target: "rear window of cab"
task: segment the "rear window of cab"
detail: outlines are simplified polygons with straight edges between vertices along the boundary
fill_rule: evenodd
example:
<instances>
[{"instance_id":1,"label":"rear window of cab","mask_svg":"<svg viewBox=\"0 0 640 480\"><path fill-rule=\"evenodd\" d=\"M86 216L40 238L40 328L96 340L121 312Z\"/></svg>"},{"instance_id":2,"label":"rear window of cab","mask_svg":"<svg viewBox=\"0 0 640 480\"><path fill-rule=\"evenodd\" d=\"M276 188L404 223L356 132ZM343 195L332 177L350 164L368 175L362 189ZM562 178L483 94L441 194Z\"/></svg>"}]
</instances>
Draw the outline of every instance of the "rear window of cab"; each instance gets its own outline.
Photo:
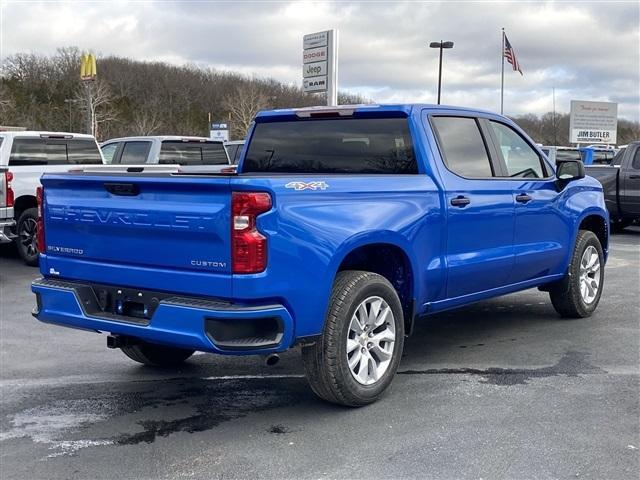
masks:
<instances>
[{"instance_id":1,"label":"rear window of cab","mask_svg":"<svg viewBox=\"0 0 640 480\"><path fill-rule=\"evenodd\" d=\"M418 170L407 118L350 118L346 119L317 119L256 123L242 167L242 173L267 172L306 173L416 174Z\"/></svg>"},{"instance_id":2,"label":"rear window of cab","mask_svg":"<svg viewBox=\"0 0 640 480\"><path fill-rule=\"evenodd\" d=\"M88 138L54 139L46 138L18 138L14 138L9 161L9 166L57 165L72 164L81 164L85 165L102 164L102 158L95 140Z\"/></svg>"}]
</instances>

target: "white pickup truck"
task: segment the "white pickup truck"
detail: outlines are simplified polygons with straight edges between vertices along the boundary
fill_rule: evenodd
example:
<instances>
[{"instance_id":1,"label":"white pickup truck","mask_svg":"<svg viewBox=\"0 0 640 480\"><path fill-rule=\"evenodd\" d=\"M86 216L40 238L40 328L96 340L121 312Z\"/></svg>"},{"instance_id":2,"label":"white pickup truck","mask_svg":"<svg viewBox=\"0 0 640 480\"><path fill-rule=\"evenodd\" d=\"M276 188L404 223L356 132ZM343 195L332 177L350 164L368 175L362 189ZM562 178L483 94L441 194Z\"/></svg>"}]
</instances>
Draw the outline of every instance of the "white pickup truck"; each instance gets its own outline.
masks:
<instances>
[{"instance_id":1,"label":"white pickup truck","mask_svg":"<svg viewBox=\"0 0 640 480\"><path fill-rule=\"evenodd\" d=\"M17 132L0 132L0 180L4 179L0 191L0 242L14 240L19 254L28 265L38 265L38 252L36 242L37 210L36 190L39 185L42 174L64 172L80 166L103 164L103 158L95 138L91 135L59 132L21 131ZM7 178L12 178L10 182L13 195L13 208L4 205L10 199Z\"/></svg>"},{"instance_id":2,"label":"white pickup truck","mask_svg":"<svg viewBox=\"0 0 640 480\"><path fill-rule=\"evenodd\" d=\"M224 146L223 142L203 137L159 136L138 136L110 139L101 144L102 153L107 164L118 165L178 165L191 167L192 171L200 167L204 168L207 172L226 171L232 166Z\"/></svg>"}]
</instances>

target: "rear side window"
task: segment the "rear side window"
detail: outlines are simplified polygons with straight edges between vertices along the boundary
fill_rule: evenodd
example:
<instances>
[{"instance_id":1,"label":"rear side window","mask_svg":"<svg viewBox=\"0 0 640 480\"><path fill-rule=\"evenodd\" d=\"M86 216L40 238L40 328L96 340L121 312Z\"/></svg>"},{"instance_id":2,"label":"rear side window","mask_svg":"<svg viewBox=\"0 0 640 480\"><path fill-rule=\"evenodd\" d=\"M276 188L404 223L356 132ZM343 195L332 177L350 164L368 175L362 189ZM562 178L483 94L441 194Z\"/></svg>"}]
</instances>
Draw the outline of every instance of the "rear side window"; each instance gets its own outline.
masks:
<instances>
[{"instance_id":1,"label":"rear side window","mask_svg":"<svg viewBox=\"0 0 640 480\"><path fill-rule=\"evenodd\" d=\"M99 149L95 141L87 139L77 139L79 140L70 141L67 145L67 149L68 159L70 164L102 164L102 160Z\"/></svg>"},{"instance_id":2,"label":"rear side window","mask_svg":"<svg viewBox=\"0 0 640 480\"><path fill-rule=\"evenodd\" d=\"M223 144L219 142L199 142L163 141L160 153L159 164L201 165L224 165L229 163L226 151Z\"/></svg>"},{"instance_id":3,"label":"rear side window","mask_svg":"<svg viewBox=\"0 0 640 480\"><path fill-rule=\"evenodd\" d=\"M242 167L242 172L330 173L397 174L417 174L417 166L407 118L371 118L365 119L349 118L347 119L316 119L256 124Z\"/></svg>"},{"instance_id":4,"label":"rear side window","mask_svg":"<svg viewBox=\"0 0 640 480\"><path fill-rule=\"evenodd\" d=\"M442 155L447 166L451 171L465 178L488 178L493 176L492 170L487 149L476 120L472 118L458 117L432 117L432 123L437 134Z\"/></svg>"},{"instance_id":5,"label":"rear side window","mask_svg":"<svg viewBox=\"0 0 640 480\"><path fill-rule=\"evenodd\" d=\"M145 164L151 147L151 142L145 141L134 141L130 142L125 142L120 159L120 164L131 165L136 165Z\"/></svg>"},{"instance_id":6,"label":"rear side window","mask_svg":"<svg viewBox=\"0 0 640 480\"><path fill-rule=\"evenodd\" d=\"M39 165L84 164L102 164L102 159L99 152L98 147L94 140L90 139L58 139L36 138L23 139L17 138L14 140L10 157L9 165L14 166Z\"/></svg>"}]
</instances>

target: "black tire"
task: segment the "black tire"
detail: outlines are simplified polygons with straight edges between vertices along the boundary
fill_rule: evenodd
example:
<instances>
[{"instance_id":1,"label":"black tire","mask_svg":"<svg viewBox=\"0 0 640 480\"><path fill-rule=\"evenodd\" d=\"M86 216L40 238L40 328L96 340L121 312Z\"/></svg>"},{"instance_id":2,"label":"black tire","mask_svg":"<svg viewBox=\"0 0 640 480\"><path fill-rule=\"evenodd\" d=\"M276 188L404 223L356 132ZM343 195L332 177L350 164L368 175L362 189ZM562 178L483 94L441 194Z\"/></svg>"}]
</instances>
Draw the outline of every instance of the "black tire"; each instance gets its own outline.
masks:
<instances>
[{"instance_id":1,"label":"black tire","mask_svg":"<svg viewBox=\"0 0 640 480\"><path fill-rule=\"evenodd\" d=\"M549 294L554 308L562 317L571 318L584 318L590 316L596 309L602 294L604 283L604 257L602 247L598 238L592 231L580 230L578 233L576 243L569 268L569 274L561 281L551 287ZM580 265L584 252L592 245L597 251L600 267L596 275L599 275L599 286L596 293L595 299L589 303L586 303L581 293Z\"/></svg>"},{"instance_id":2,"label":"black tire","mask_svg":"<svg viewBox=\"0 0 640 480\"><path fill-rule=\"evenodd\" d=\"M318 342L302 347L302 357L309 384L316 395L329 402L354 407L367 405L377 400L390 385L396 372L401 359L404 340L404 321L402 307L397 293L388 280L378 274L362 271L343 271L338 274L334 283L322 336ZM395 338L391 359L386 370L375 383L368 385L360 384L352 374L347 361L347 340L351 320L357 307L368 298L373 296L380 297L387 303L393 314L393 324L395 328Z\"/></svg>"},{"instance_id":3,"label":"black tire","mask_svg":"<svg viewBox=\"0 0 640 480\"><path fill-rule=\"evenodd\" d=\"M146 365L160 367L168 367L178 365L182 363L194 354L194 350L190 350L148 343L141 342L135 344L123 346L121 349L126 356L135 361Z\"/></svg>"},{"instance_id":4,"label":"black tire","mask_svg":"<svg viewBox=\"0 0 640 480\"><path fill-rule=\"evenodd\" d=\"M28 266L38 266L39 253L37 247L36 237L37 229L37 208L33 207L23 211L17 221L16 230L17 238L14 240L18 251L19 255Z\"/></svg>"}]
</instances>

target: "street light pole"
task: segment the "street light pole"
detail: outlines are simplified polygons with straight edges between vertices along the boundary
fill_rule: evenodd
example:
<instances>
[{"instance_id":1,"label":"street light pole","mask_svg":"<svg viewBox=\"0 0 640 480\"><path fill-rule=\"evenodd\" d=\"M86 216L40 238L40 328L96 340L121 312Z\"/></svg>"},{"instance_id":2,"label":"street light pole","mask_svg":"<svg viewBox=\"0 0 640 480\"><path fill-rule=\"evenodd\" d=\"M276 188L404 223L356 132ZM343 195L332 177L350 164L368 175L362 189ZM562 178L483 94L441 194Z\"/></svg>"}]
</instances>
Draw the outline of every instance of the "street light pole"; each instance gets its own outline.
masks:
<instances>
[{"instance_id":1,"label":"street light pole","mask_svg":"<svg viewBox=\"0 0 640 480\"><path fill-rule=\"evenodd\" d=\"M69 127L68 132L71 132L72 130L72 104L77 102L77 100L73 99L66 99L65 98L64 103L68 104L69 110Z\"/></svg>"},{"instance_id":2,"label":"street light pole","mask_svg":"<svg viewBox=\"0 0 640 480\"><path fill-rule=\"evenodd\" d=\"M448 41L444 42L442 41L438 42L430 42L430 48L439 48L439 62L438 85L437 104L441 104L441 93L442 73L443 49L450 49L454 47L454 42Z\"/></svg>"}]
</instances>

